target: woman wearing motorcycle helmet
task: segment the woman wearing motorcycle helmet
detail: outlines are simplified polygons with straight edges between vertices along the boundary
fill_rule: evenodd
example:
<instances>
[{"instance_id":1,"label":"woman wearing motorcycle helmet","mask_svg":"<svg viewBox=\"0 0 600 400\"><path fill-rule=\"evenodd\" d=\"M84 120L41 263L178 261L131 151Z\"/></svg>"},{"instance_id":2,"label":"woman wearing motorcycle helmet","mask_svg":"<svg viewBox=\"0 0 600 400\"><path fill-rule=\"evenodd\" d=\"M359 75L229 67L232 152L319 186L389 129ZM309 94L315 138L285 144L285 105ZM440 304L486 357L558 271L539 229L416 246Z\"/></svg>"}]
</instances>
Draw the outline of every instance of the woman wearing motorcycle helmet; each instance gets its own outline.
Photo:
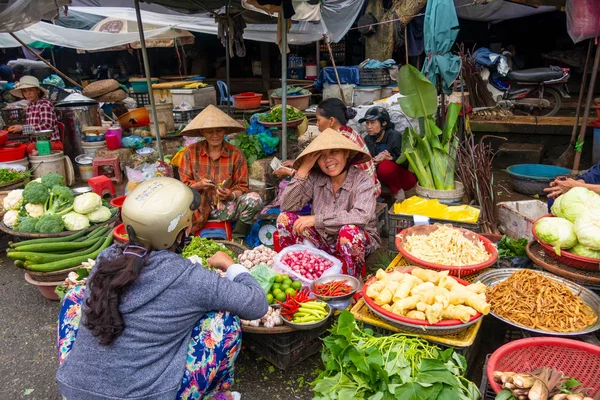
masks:
<instances>
[{"instance_id":1,"label":"woman wearing motorcycle helmet","mask_svg":"<svg viewBox=\"0 0 600 400\"><path fill-rule=\"evenodd\" d=\"M371 155L377 167L377 177L383 184L388 186L395 197L396 201L402 201L405 197L405 190L411 190L417 183L415 176L406 169L396 163L401 153L402 138L402 134L394 129L394 125L391 121L388 112L383 107L375 106L366 111L365 116L358 121L361 123L366 122L367 135L365 141Z\"/></svg>"},{"instance_id":2,"label":"woman wearing motorcycle helmet","mask_svg":"<svg viewBox=\"0 0 600 400\"><path fill-rule=\"evenodd\" d=\"M192 223L192 212L200 201L199 194L180 182L170 178L155 178L142 183L127 196L122 209L122 218L129 237L129 244L112 246L101 253L85 287L77 287L68 292L62 305L59 318L59 365L57 379L61 393L67 400L114 400L137 399L152 400L200 398L231 399L231 394L222 393L231 387L233 365L240 349L241 331L238 317L251 320L264 316L268 307L264 291L243 266L236 264L225 253L218 253L207 261L211 266L226 272L225 277L183 258L174 252L185 240L185 232Z\"/></svg>"}]
</instances>

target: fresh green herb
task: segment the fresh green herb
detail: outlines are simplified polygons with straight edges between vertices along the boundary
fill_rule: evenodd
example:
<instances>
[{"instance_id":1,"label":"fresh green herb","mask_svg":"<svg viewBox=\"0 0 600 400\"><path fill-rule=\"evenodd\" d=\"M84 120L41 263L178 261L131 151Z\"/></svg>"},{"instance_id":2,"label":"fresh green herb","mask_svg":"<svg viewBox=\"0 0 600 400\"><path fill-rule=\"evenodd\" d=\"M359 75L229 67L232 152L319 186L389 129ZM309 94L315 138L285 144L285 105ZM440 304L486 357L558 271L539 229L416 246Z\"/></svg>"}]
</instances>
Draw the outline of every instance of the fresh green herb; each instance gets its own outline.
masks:
<instances>
[{"instance_id":1,"label":"fresh green herb","mask_svg":"<svg viewBox=\"0 0 600 400\"><path fill-rule=\"evenodd\" d=\"M355 399L383 400L402 399L410 400L447 399L478 400L480 396L478 388L465 378L466 360L452 349L442 350L422 339L412 336L397 334L386 336L375 336L371 329L361 329L350 312L342 311L337 323L330 331L331 335L325 338L322 358L325 368L312 384L316 400Z\"/></svg>"},{"instance_id":2,"label":"fresh green herb","mask_svg":"<svg viewBox=\"0 0 600 400\"><path fill-rule=\"evenodd\" d=\"M238 259L234 253L222 244L209 239L199 237L198 235L192 238L190 244L182 251L182 257L187 258L195 255L201 258L203 267L208 268L208 264L207 259L211 257L218 252L221 251L231 256L235 263Z\"/></svg>"},{"instance_id":3,"label":"fresh green herb","mask_svg":"<svg viewBox=\"0 0 600 400\"><path fill-rule=\"evenodd\" d=\"M259 117L259 121L273 123L282 122L282 105L274 106L269 113L260 115ZM293 121L304 118L306 116L301 111L291 106L287 106L286 109L287 121Z\"/></svg>"},{"instance_id":4,"label":"fresh green herb","mask_svg":"<svg viewBox=\"0 0 600 400\"><path fill-rule=\"evenodd\" d=\"M231 140L231 144L237 147L241 150L245 157L249 166L253 164L257 160L266 157L266 155L263 150L262 145L257 135L239 134Z\"/></svg>"},{"instance_id":5,"label":"fresh green herb","mask_svg":"<svg viewBox=\"0 0 600 400\"><path fill-rule=\"evenodd\" d=\"M499 257L503 258L512 257L526 257L527 255L526 248L528 243L526 238L522 238L515 240L504 235L498 244L498 253Z\"/></svg>"},{"instance_id":6,"label":"fresh green herb","mask_svg":"<svg viewBox=\"0 0 600 400\"><path fill-rule=\"evenodd\" d=\"M25 172L19 172L11 169L3 168L4 169L0 169L0 184L3 184L8 183L22 179L30 175L29 171Z\"/></svg>"}]
</instances>

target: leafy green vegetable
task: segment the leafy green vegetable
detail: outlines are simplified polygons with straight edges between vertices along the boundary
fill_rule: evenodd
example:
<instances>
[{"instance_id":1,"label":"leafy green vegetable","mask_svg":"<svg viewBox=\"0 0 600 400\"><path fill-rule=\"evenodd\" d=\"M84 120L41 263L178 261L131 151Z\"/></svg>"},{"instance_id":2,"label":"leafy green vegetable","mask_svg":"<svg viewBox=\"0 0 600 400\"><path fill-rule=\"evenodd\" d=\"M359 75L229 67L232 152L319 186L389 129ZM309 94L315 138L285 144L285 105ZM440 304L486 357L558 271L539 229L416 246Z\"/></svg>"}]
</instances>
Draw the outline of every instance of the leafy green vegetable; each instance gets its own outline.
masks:
<instances>
[{"instance_id":1,"label":"leafy green vegetable","mask_svg":"<svg viewBox=\"0 0 600 400\"><path fill-rule=\"evenodd\" d=\"M29 217L20 217L14 227L14 230L18 232L25 232L32 233L36 232L36 225L38 221L38 219Z\"/></svg>"},{"instance_id":2,"label":"leafy green vegetable","mask_svg":"<svg viewBox=\"0 0 600 400\"><path fill-rule=\"evenodd\" d=\"M41 204L45 204L50 196L49 191L47 187L41 183L34 181L30 181L25 187L23 194L23 198L26 203Z\"/></svg>"},{"instance_id":3,"label":"leafy green vegetable","mask_svg":"<svg viewBox=\"0 0 600 400\"><path fill-rule=\"evenodd\" d=\"M186 246L182 253L182 257L187 258L195 255L202 259L202 267L208 268L208 264L207 259L211 257L219 251L225 252L227 254L237 263L237 258L234 253L222 244L209 239L198 237L200 236L194 236L188 246Z\"/></svg>"},{"instance_id":4,"label":"leafy green vegetable","mask_svg":"<svg viewBox=\"0 0 600 400\"><path fill-rule=\"evenodd\" d=\"M10 169L6 168L2 168L1 170L0 168L0 183L4 184L5 183L9 183L18 180L22 179L30 175L30 172L20 172Z\"/></svg>"},{"instance_id":5,"label":"leafy green vegetable","mask_svg":"<svg viewBox=\"0 0 600 400\"><path fill-rule=\"evenodd\" d=\"M55 186L64 186L65 184L65 180L63 176L59 174L51 172L47 174L42 177L41 182L47 189L51 189Z\"/></svg>"},{"instance_id":6,"label":"leafy green vegetable","mask_svg":"<svg viewBox=\"0 0 600 400\"><path fill-rule=\"evenodd\" d=\"M511 391L507 389L505 389L501 391L496 395L495 400L512 400L516 399Z\"/></svg>"},{"instance_id":7,"label":"leafy green vegetable","mask_svg":"<svg viewBox=\"0 0 600 400\"><path fill-rule=\"evenodd\" d=\"M62 217L60 215L46 214L41 216L38 221L35 228L37 232L44 233L55 233L62 232L65 227Z\"/></svg>"},{"instance_id":8,"label":"leafy green vegetable","mask_svg":"<svg viewBox=\"0 0 600 400\"><path fill-rule=\"evenodd\" d=\"M258 119L263 122L269 122L271 123L282 122L282 105L274 106L269 113L260 115ZM304 118L306 116L301 111L291 106L287 106L286 109L287 121L293 121Z\"/></svg>"},{"instance_id":9,"label":"leafy green vegetable","mask_svg":"<svg viewBox=\"0 0 600 400\"><path fill-rule=\"evenodd\" d=\"M57 185L51 188L49 201L46 204L46 212L49 214L57 214L61 215L65 214L71 210L74 200L74 195L73 191L69 187Z\"/></svg>"},{"instance_id":10,"label":"leafy green vegetable","mask_svg":"<svg viewBox=\"0 0 600 400\"><path fill-rule=\"evenodd\" d=\"M262 145L257 135L239 134L231 140L231 144L239 148L243 153L246 159L249 166L253 164L257 160L266 157L266 155L263 150Z\"/></svg>"},{"instance_id":11,"label":"leafy green vegetable","mask_svg":"<svg viewBox=\"0 0 600 400\"><path fill-rule=\"evenodd\" d=\"M504 235L498 244L498 254L500 258L509 257L527 257L526 248L528 243L526 238L521 238L515 241L515 240Z\"/></svg>"},{"instance_id":12,"label":"leafy green vegetable","mask_svg":"<svg viewBox=\"0 0 600 400\"><path fill-rule=\"evenodd\" d=\"M466 360L452 349L442 350L420 338L398 334L386 336L375 336L371 329L361 329L350 312L342 311L337 323L330 331L331 335L325 338L322 358L325 368L312 384L316 400L356 399L371 400L388 400L397 399L418 400L451 399L476 400L480 398L480 393L476 386L465 378Z\"/></svg>"}]
</instances>

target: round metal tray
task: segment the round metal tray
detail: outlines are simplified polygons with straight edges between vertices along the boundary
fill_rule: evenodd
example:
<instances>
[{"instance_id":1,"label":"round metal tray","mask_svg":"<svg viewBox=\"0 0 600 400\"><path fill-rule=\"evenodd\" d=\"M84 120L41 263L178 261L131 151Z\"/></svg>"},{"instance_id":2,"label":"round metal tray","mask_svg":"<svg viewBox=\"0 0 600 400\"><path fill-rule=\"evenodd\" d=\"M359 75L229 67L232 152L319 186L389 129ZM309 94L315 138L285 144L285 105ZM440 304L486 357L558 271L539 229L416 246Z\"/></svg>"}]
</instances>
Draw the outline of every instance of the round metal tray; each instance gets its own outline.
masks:
<instances>
[{"instance_id":1,"label":"round metal tray","mask_svg":"<svg viewBox=\"0 0 600 400\"><path fill-rule=\"evenodd\" d=\"M325 303L329 311L326 317L319 321L312 323L301 324L297 324L287 320L286 318L282 317L284 325L292 328L295 330L310 330L318 328L326 324L333 315L334 311L333 307L329 306L329 304Z\"/></svg>"},{"instance_id":2,"label":"round metal tray","mask_svg":"<svg viewBox=\"0 0 600 400\"><path fill-rule=\"evenodd\" d=\"M352 298L357 291L361 290L362 286L361 282L353 276L342 274L336 274L319 278L313 281L310 288L313 294L319 299L326 302L330 302L343 301ZM316 294L313 290L315 284L321 285L333 281L344 281L354 289L351 292L347 294L339 296L327 296Z\"/></svg>"},{"instance_id":3,"label":"round metal tray","mask_svg":"<svg viewBox=\"0 0 600 400\"><path fill-rule=\"evenodd\" d=\"M587 334L594 332L600 329L600 297L590 290L584 287L574 283L568 280L546 272L540 271L534 271L558 282L565 284L573 294L577 295L596 313L597 319L596 323L583 330L576 332L557 332L549 331L527 327L504 318L490 311L490 314L510 325L526 330L546 335L561 336L575 336ZM487 272L479 276L477 279L487 286L491 287L506 280L514 273L522 269L499 269Z\"/></svg>"}]
</instances>

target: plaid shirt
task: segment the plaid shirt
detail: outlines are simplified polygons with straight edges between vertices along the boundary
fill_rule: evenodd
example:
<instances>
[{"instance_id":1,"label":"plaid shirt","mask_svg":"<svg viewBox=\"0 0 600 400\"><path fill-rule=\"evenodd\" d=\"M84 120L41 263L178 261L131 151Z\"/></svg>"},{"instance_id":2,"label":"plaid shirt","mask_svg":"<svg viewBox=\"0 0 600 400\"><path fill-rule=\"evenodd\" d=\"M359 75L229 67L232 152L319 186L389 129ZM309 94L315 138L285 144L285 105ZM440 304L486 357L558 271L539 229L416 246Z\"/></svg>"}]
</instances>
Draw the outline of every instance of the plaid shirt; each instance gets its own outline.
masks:
<instances>
[{"instance_id":1,"label":"plaid shirt","mask_svg":"<svg viewBox=\"0 0 600 400\"><path fill-rule=\"evenodd\" d=\"M351 128L347 126L342 126L339 130L340 133L347 138L363 149L366 153L370 154L370 153L365 141L362 136ZM381 185L377 177L376 168L375 164L372 160L361 164L357 164L356 167L365 171L371 176L373 177L375 184L375 196L378 197L381 193Z\"/></svg>"},{"instance_id":2,"label":"plaid shirt","mask_svg":"<svg viewBox=\"0 0 600 400\"><path fill-rule=\"evenodd\" d=\"M378 248L380 244L380 239L377 229L376 202L375 187L371 178L367 173L357 168L350 168L346 178L340 189L334 194L331 178L319 171L313 171L304 179L295 175L287 187L281 198L281 211L299 211L312 200L312 212L315 217L315 228L323 238L329 243L333 242L337 237L342 226L347 225L354 225L363 229L370 239L369 248Z\"/></svg>"},{"instance_id":3,"label":"plaid shirt","mask_svg":"<svg viewBox=\"0 0 600 400\"><path fill-rule=\"evenodd\" d=\"M23 125L23 134L32 134L39 131L46 130L51 130L55 133L51 136L51 140L60 140L57 124L56 114L55 114L53 105L47 98L41 98L36 101L29 104L26 110L26 125Z\"/></svg>"},{"instance_id":4,"label":"plaid shirt","mask_svg":"<svg viewBox=\"0 0 600 400\"><path fill-rule=\"evenodd\" d=\"M224 186L233 191L240 191L244 194L248 192L248 169L246 160L242 152L234 146L228 143L224 142L222 147L221 156L216 160L212 160L208 153L208 145L206 141L201 141L188 147L185 151L179 167L180 181L189 186L205 178L217 183L225 182L229 177L229 183ZM213 190L203 193L200 206L194 213L193 224L194 230L200 230L204 225L208 218L211 208L212 202L212 198L217 193Z\"/></svg>"}]
</instances>

